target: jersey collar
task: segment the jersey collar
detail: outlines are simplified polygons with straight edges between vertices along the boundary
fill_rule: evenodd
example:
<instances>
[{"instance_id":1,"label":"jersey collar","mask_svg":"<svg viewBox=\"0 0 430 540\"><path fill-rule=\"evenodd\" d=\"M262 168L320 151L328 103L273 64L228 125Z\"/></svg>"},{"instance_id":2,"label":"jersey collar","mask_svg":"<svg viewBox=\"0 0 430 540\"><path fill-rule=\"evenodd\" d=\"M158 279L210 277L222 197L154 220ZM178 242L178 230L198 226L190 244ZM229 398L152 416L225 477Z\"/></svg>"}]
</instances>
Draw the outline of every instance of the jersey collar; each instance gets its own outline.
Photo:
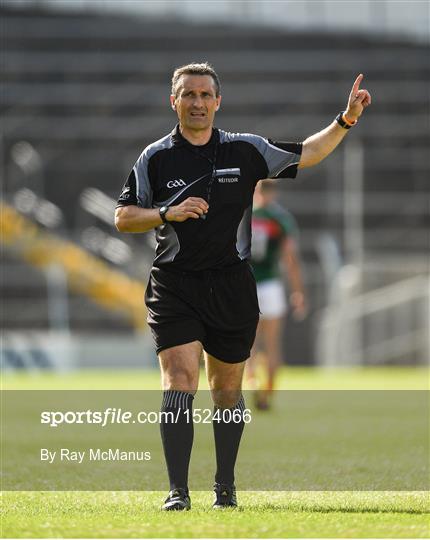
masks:
<instances>
[{"instance_id":1,"label":"jersey collar","mask_svg":"<svg viewBox=\"0 0 430 540\"><path fill-rule=\"evenodd\" d=\"M179 124L177 124L171 133L171 138L174 146L188 146L199 149L204 149L209 147L215 144L219 143L220 137L218 128L213 128L211 137L209 141L204 145L194 145L184 138L180 132Z\"/></svg>"}]
</instances>

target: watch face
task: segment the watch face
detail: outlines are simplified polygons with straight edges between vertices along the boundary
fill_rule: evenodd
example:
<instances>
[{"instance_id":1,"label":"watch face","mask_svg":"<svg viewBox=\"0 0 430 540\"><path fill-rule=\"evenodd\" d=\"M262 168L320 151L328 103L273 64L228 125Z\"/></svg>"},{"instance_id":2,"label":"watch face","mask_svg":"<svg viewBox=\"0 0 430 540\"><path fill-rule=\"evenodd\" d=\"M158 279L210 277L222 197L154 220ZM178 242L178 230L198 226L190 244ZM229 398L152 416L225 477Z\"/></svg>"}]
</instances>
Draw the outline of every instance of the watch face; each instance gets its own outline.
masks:
<instances>
[{"instance_id":1,"label":"watch face","mask_svg":"<svg viewBox=\"0 0 430 540\"><path fill-rule=\"evenodd\" d=\"M167 210L167 207L166 206L162 206L159 211L161 215L162 214L165 214Z\"/></svg>"}]
</instances>

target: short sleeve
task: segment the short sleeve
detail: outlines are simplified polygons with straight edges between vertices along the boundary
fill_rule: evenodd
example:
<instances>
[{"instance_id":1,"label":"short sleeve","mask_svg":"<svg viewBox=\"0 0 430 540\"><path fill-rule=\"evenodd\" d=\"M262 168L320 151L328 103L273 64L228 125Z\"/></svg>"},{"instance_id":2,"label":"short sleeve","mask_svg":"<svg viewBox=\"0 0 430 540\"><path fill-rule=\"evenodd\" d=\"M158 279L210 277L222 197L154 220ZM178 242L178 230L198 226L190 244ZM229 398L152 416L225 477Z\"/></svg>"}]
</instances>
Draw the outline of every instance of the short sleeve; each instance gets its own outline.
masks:
<instances>
[{"instance_id":1,"label":"short sleeve","mask_svg":"<svg viewBox=\"0 0 430 540\"><path fill-rule=\"evenodd\" d=\"M267 164L269 178L294 178L296 177L302 151L302 143L285 142L275 141L268 139L262 139L265 143L262 148L261 152Z\"/></svg>"},{"instance_id":2,"label":"short sleeve","mask_svg":"<svg viewBox=\"0 0 430 540\"><path fill-rule=\"evenodd\" d=\"M258 154L258 159L255 153L253 163L257 180L268 178L295 178L300 160L302 151L302 142L280 142L265 138L261 136L249 133L235 133L221 132L221 142L232 142L239 141L248 143L254 147Z\"/></svg>"},{"instance_id":3,"label":"short sleeve","mask_svg":"<svg viewBox=\"0 0 430 540\"><path fill-rule=\"evenodd\" d=\"M297 235L298 230L296 222L293 216L288 212L284 212L284 213L280 215L280 219L279 220L285 236L293 236L293 237Z\"/></svg>"},{"instance_id":4,"label":"short sleeve","mask_svg":"<svg viewBox=\"0 0 430 540\"><path fill-rule=\"evenodd\" d=\"M293 215L287 210L276 202L271 204L271 209L273 213L273 218L277 221L281 228L283 236L296 237L298 236L298 226L296 221Z\"/></svg>"},{"instance_id":5,"label":"short sleeve","mask_svg":"<svg viewBox=\"0 0 430 540\"><path fill-rule=\"evenodd\" d=\"M149 177L148 166L148 160L144 151L138 159L130 173L127 180L124 185L122 191L118 200L117 207L122 206L134 205L146 208L151 208L152 204L153 193Z\"/></svg>"},{"instance_id":6,"label":"short sleeve","mask_svg":"<svg viewBox=\"0 0 430 540\"><path fill-rule=\"evenodd\" d=\"M137 205L136 184L136 180L134 170L132 170L129 175L123 187L120 195L118 199L116 207L126 206L133 205Z\"/></svg>"}]
</instances>

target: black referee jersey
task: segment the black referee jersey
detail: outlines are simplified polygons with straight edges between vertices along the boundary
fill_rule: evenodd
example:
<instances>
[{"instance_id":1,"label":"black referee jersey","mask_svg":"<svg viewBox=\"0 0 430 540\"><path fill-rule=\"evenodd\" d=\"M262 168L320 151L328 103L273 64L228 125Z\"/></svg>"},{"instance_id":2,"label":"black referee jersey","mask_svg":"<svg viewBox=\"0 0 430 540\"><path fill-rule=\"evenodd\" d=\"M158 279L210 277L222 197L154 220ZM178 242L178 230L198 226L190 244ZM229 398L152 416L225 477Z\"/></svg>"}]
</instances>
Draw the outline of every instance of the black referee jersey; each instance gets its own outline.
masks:
<instances>
[{"instance_id":1,"label":"black referee jersey","mask_svg":"<svg viewBox=\"0 0 430 540\"><path fill-rule=\"evenodd\" d=\"M154 208L179 204L188 197L201 197L209 203L208 213L200 219L189 219L183 222L169 222L156 227L157 244L154 265L180 271L196 271L227 268L250 257L252 201L255 186L258 180L268 178L295 178L302 149L302 143L275 142L253 134L227 132L214 128L209 142L201 146L194 146L182 136L177 125L173 131L163 138L146 147L136 162L122 190L117 206L136 205L143 208Z\"/></svg>"}]
</instances>

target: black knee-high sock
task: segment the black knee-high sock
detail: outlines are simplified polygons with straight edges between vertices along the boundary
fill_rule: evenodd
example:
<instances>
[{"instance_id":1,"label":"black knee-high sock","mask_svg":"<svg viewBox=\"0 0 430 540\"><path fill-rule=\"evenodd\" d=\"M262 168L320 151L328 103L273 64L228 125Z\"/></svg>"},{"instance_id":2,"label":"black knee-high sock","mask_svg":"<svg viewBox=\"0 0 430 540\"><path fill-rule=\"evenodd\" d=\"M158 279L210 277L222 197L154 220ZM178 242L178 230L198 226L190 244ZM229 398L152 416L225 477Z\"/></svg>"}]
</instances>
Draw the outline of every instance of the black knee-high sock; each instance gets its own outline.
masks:
<instances>
[{"instance_id":1,"label":"black knee-high sock","mask_svg":"<svg viewBox=\"0 0 430 540\"><path fill-rule=\"evenodd\" d=\"M245 406L243 395L235 406L230 409L221 409L217 407L214 408L214 417L213 424L216 452L216 458L217 468L215 478L215 482L230 485L234 483L234 469L242 433L244 428L243 413ZM240 422L236 421L239 416ZM235 413L233 411L240 411Z\"/></svg>"},{"instance_id":2,"label":"black knee-high sock","mask_svg":"<svg viewBox=\"0 0 430 540\"><path fill-rule=\"evenodd\" d=\"M168 390L163 392L163 399L161 411L171 413L168 418L163 414L160 424L160 429L171 490L178 488L187 488L188 484L188 472L194 433L192 413L192 404L194 397L191 393L173 390Z\"/></svg>"}]
</instances>

